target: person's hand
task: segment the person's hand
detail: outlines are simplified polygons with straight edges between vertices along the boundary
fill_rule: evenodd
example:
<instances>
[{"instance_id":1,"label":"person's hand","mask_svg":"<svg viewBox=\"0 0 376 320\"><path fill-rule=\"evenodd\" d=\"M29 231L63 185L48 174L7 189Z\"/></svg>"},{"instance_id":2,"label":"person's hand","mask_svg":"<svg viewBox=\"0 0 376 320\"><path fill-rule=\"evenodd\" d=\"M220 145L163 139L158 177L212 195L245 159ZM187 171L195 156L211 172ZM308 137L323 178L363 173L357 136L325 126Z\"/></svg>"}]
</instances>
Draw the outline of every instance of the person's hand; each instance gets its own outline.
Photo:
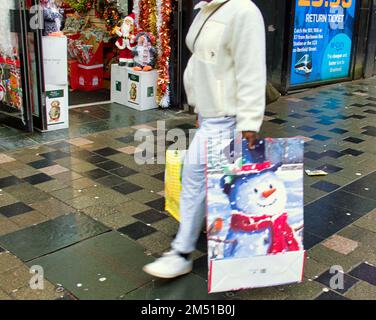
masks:
<instances>
[{"instance_id":1,"label":"person's hand","mask_svg":"<svg viewBox=\"0 0 376 320\"><path fill-rule=\"evenodd\" d=\"M257 140L257 133L253 131L243 131L242 134L243 138L247 140L248 141L248 145L250 149L254 149L256 138Z\"/></svg>"}]
</instances>

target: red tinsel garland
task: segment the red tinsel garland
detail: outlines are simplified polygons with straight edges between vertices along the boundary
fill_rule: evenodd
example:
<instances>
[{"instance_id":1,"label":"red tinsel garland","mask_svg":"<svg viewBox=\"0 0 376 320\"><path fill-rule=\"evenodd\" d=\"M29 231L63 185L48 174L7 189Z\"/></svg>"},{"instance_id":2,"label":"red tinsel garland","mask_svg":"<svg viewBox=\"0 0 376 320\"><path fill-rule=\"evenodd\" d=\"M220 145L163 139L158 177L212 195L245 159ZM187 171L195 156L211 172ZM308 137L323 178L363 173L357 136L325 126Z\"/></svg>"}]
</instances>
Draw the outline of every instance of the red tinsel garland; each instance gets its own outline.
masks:
<instances>
[{"instance_id":1,"label":"red tinsel garland","mask_svg":"<svg viewBox=\"0 0 376 320\"><path fill-rule=\"evenodd\" d=\"M139 21L139 27L140 31L150 32L149 19L150 13L151 15L151 10L149 0L140 0L139 3L140 12Z\"/></svg>"},{"instance_id":2,"label":"red tinsel garland","mask_svg":"<svg viewBox=\"0 0 376 320\"><path fill-rule=\"evenodd\" d=\"M162 15L162 24L160 28L159 37L161 49L162 54L160 56L158 60L158 72L159 76L158 81L158 98L159 102L168 92L168 88L170 83L169 60L171 52L170 42L171 38L170 31L170 23L171 19L172 7L171 0L161 0L162 6L161 5Z\"/></svg>"}]
</instances>

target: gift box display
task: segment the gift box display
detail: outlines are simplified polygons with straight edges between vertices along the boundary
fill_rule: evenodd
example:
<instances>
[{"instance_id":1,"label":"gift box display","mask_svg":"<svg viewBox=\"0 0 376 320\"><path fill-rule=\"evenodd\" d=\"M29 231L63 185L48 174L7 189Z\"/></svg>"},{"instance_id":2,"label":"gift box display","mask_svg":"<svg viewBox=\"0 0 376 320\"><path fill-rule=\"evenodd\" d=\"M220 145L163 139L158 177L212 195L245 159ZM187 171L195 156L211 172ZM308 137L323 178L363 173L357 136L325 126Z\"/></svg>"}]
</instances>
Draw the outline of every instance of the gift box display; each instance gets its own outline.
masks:
<instances>
[{"instance_id":1,"label":"gift box display","mask_svg":"<svg viewBox=\"0 0 376 320\"><path fill-rule=\"evenodd\" d=\"M77 40L70 39L68 45L68 50L70 58L70 63L69 82L73 90L81 89L79 90L90 91L100 89L103 85L103 42L97 44L92 37L88 42L84 42L81 38Z\"/></svg>"},{"instance_id":2,"label":"gift box display","mask_svg":"<svg viewBox=\"0 0 376 320\"><path fill-rule=\"evenodd\" d=\"M93 65L88 65L78 64L76 69L78 73L76 74L72 74L72 77L76 82L78 78L78 89L86 91L91 91L96 90L102 88L103 84L103 64Z\"/></svg>"},{"instance_id":3,"label":"gift box display","mask_svg":"<svg viewBox=\"0 0 376 320\"><path fill-rule=\"evenodd\" d=\"M77 13L67 15L67 20L63 31L69 38L68 44L69 66L69 84L73 90L91 91L103 88L104 68L104 45L111 40L111 35L105 26L101 26L92 22L90 16L84 17Z\"/></svg>"}]
</instances>

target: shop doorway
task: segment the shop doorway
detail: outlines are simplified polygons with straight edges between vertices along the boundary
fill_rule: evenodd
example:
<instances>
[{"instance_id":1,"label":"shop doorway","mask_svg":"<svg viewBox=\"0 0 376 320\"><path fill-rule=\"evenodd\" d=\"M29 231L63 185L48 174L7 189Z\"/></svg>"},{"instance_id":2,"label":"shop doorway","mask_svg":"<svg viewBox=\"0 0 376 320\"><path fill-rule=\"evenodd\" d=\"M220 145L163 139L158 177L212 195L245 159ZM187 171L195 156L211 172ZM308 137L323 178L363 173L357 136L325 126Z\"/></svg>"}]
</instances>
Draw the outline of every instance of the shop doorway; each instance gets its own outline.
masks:
<instances>
[{"instance_id":1,"label":"shop doorway","mask_svg":"<svg viewBox=\"0 0 376 320\"><path fill-rule=\"evenodd\" d=\"M35 0L11 0L3 3L0 12L0 120L0 124L8 125L19 128L25 131L32 132L34 127L43 129L45 125L45 118L42 111L44 107L43 96L44 89L43 72L41 62L41 31L37 29L32 29L30 25L28 10L35 4Z\"/></svg>"},{"instance_id":2,"label":"shop doorway","mask_svg":"<svg viewBox=\"0 0 376 320\"><path fill-rule=\"evenodd\" d=\"M62 34L67 38L67 64L69 91L69 95L68 102L69 108L73 108L99 104L111 103L111 64L115 63L117 55L114 38L112 32L112 26L110 20L115 20L120 18L116 16L108 17L105 11L112 9L105 6L104 1L102 7L95 5L86 8L74 1L46 0L47 5L53 10L60 13L61 25L60 29ZM121 10L123 15L129 14L128 0L116 1L116 10ZM45 36L50 35L49 31L55 32L47 29ZM98 1L93 3L97 4L102 3Z\"/></svg>"}]
</instances>

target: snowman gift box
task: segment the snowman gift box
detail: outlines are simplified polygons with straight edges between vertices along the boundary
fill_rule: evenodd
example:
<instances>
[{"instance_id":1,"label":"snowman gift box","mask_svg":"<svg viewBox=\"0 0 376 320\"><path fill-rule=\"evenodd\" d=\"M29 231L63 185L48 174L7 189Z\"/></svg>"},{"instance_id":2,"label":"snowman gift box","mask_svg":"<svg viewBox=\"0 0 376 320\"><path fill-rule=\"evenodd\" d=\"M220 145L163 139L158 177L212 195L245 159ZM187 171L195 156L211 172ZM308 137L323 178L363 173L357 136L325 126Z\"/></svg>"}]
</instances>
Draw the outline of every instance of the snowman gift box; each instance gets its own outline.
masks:
<instances>
[{"instance_id":1,"label":"snowman gift box","mask_svg":"<svg viewBox=\"0 0 376 320\"><path fill-rule=\"evenodd\" d=\"M238 137L234 140L208 141L207 194L207 226L209 265L209 293L281 285L302 281L305 256L303 244L304 209L303 190L303 166L304 142L301 138L281 139L268 139L257 141L255 148L250 150L246 141ZM231 153L231 157L226 155Z\"/></svg>"}]
</instances>

